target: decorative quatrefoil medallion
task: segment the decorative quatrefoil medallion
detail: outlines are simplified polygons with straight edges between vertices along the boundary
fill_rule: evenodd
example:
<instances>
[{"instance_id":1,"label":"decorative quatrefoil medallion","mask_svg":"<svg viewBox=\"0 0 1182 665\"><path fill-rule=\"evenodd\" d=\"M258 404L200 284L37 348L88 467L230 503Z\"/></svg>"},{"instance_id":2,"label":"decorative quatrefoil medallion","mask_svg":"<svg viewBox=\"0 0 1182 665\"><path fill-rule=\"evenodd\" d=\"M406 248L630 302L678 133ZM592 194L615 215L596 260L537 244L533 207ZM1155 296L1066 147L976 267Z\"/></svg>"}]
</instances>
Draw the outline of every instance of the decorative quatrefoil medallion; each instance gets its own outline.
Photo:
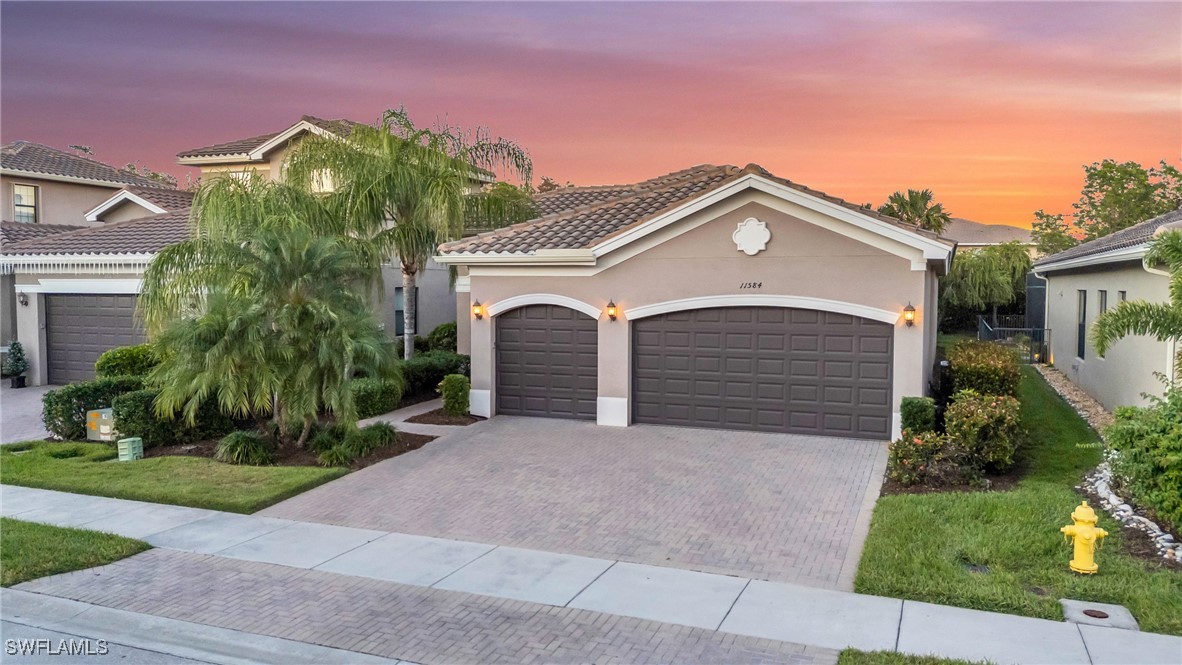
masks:
<instances>
[{"instance_id":1,"label":"decorative quatrefoil medallion","mask_svg":"<svg viewBox=\"0 0 1182 665\"><path fill-rule=\"evenodd\" d=\"M747 255L753 256L766 249L767 244L771 238L771 234L764 222L752 217L745 220L737 225L737 228L732 237L738 249Z\"/></svg>"}]
</instances>

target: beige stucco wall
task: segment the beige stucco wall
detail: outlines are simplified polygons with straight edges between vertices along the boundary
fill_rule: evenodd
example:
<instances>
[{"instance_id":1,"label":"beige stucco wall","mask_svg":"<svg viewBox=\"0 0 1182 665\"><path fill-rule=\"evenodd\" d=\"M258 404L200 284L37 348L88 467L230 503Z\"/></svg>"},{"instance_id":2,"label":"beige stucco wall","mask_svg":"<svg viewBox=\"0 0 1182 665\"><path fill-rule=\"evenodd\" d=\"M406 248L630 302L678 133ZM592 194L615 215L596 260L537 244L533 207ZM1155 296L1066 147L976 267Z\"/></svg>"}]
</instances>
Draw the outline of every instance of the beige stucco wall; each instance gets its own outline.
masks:
<instances>
[{"instance_id":1,"label":"beige stucco wall","mask_svg":"<svg viewBox=\"0 0 1182 665\"><path fill-rule=\"evenodd\" d=\"M600 312L610 299L616 302L622 314L615 323L602 314L599 319L599 390L601 423L605 402L618 411L625 408L630 395L630 357L629 310L642 306L701 296L777 295L827 299L899 313L894 343L893 392L896 413L901 397L925 394L935 340L934 313L926 312L936 280L915 249L915 256L900 256L811 223L771 207L766 195L747 195L746 200L720 204L689 217L662 233L667 240L605 269L569 268L503 268L470 265L471 299L496 309L496 303L514 296L542 293L568 297L590 305ZM470 326L474 407L484 399L495 410L493 353L495 316L473 321L462 293L456 315ZM766 250L752 257L737 251L732 235L738 223L750 216L766 222L773 236ZM916 327L906 328L900 315L909 302L917 308ZM743 282L761 282L760 289L740 289ZM646 241L655 244L659 235Z\"/></svg>"},{"instance_id":2,"label":"beige stucco wall","mask_svg":"<svg viewBox=\"0 0 1182 665\"><path fill-rule=\"evenodd\" d=\"M14 220L13 195L13 184L25 184L39 187L39 216L38 223L86 226L97 224L85 221L85 213L109 198L122 187L118 184L107 187L4 175L0 179L0 213L6 221Z\"/></svg>"},{"instance_id":3,"label":"beige stucco wall","mask_svg":"<svg viewBox=\"0 0 1182 665\"><path fill-rule=\"evenodd\" d=\"M1047 296L1047 325L1051 330L1051 362L1066 376L1111 410L1124 405L1144 405L1147 401L1141 394L1161 394L1165 388L1153 375L1154 371L1167 374L1171 371L1174 345L1146 336L1131 336L1116 342L1105 357L1098 357L1090 340L1090 328L1099 314L1099 289L1108 290L1108 308L1115 307L1119 301L1118 291L1127 290L1127 300L1168 301L1168 276L1147 272L1138 261L1088 271L1052 272L1043 275L1048 279ZM1089 340L1084 359L1077 358L1078 290L1087 290L1086 322L1089 329Z\"/></svg>"},{"instance_id":4,"label":"beige stucco wall","mask_svg":"<svg viewBox=\"0 0 1182 665\"><path fill-rule=\"evenodd\" d=\"M152 215L158 214L140 205L130 201L125 201L114 208L107 211L100 216L100 221L104 223L112 223L141 218Z\"/></svg>"}]
</instances>

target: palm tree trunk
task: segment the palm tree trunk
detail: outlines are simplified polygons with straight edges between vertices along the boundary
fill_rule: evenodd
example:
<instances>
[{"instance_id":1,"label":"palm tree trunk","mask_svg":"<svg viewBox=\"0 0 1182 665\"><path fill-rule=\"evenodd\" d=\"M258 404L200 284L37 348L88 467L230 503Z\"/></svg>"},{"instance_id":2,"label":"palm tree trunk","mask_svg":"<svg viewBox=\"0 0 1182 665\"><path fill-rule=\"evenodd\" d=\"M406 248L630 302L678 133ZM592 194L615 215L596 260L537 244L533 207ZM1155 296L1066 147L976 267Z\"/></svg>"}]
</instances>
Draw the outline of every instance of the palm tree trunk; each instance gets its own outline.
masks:
<instances>
[{"instance_id":1,"label":"palm tree trunk","mask_svg":"<svg viewBox=\"0 0 1182 665\"><path fill-rule=\"evenodd\" d=\"M304 423L303 429L296 443L296 448L300 450L304 448L311 431L314 420L310 419L306 419Z\"/></svg>"},{"instance_id":2,"label":"palm tree trunk","mask_svg":"<svg viewBox=\"0 0 1182 665\"><path fill-rule=\"evenodd\" d=\"M412 358L414 353L415 333L417 313L416 283L417 279L417 269L404 263L402 267L403 281L403 296L404 330L403 336L404 350L404 359L408 360Z\"/></svg>"}]
</instances>

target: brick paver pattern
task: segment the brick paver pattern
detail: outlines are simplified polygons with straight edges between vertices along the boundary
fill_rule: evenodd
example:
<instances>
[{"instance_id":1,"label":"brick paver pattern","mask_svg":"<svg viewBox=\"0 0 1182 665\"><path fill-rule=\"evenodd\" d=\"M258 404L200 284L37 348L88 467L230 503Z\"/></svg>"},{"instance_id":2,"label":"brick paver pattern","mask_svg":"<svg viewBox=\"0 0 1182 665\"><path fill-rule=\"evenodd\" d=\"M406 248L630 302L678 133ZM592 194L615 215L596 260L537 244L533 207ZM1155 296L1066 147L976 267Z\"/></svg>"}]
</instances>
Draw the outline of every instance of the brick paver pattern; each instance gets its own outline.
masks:
<instances>
[{"instance_id":1,"label":"brick paver pattern","mask_svg":"<svg viewBox=\"0 0 1182 665\"><path fill-rule=\"evenodd\" d=\"M868 490L876 494L881 478L872 478L886 456L886 443L865 440L650 426L612 428L579 421L508 417L498 417L436 440L423 448L357 472L265 510L268 516L505 545L836 588L842 563L851 546L861 547L854 524Z\"/></svg>"},{"instance_id":2,"label":"brick paver pattern","mask_svg":"<svg viewBox=\"0 0 1182 665\"><path fill-rule=\"evenodd\" d=\"M24 583L16 588L104 606L422 663L748 663L781 662L801 665L836 662L836 651L580 610L445 591L316 571L161 549L156 549L109 565Z\"/></svg>"}]
</instances>

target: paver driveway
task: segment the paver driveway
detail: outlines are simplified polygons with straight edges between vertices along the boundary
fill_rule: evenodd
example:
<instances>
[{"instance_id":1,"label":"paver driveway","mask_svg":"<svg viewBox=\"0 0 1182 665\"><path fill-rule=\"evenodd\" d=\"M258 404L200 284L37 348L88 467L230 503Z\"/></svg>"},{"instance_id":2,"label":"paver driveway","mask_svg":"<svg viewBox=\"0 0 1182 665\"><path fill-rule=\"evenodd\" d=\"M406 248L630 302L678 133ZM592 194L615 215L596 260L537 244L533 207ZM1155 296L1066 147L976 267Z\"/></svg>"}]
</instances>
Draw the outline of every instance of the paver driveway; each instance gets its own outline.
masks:
<instances>
[{"instance_id":1,"label":"paver driveway","mask_svg":"<svg viewBox=\"0 0 1182 665\"><path fill-rule=\"evenodd\" d=\"M265 510L262 515L554 551L835 588L849 588L885 463L886 443L804 436L647 426L608 428L585 422L503 416L450 433L423 448L357 472Z\"/></svg>"}]
</instances>

